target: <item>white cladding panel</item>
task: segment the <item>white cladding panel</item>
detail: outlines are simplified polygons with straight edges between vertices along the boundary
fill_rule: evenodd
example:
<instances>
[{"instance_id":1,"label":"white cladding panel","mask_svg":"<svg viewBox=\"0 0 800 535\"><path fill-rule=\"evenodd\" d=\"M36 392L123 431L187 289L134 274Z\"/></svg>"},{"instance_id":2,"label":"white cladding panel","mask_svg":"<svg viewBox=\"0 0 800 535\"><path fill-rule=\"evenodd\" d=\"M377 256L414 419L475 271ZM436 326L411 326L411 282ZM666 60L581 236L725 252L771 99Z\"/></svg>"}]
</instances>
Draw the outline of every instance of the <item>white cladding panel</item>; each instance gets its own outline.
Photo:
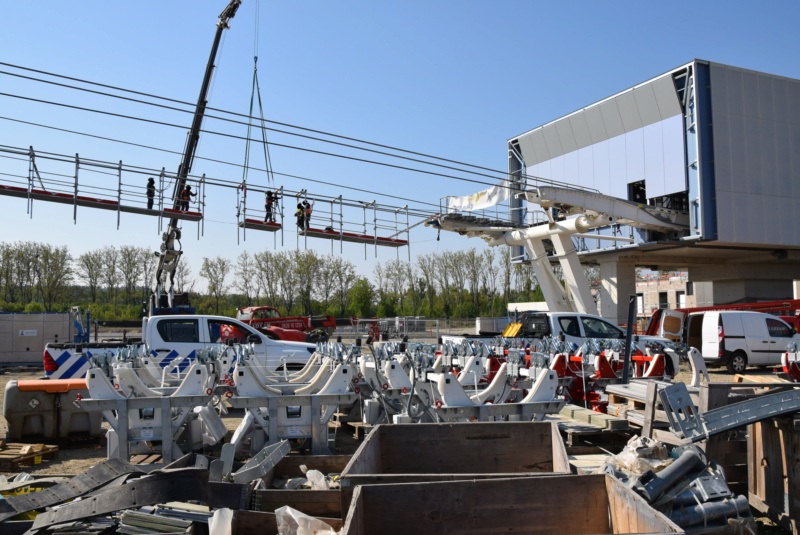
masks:
<instances>
[{"instance_id":1,"label":"white cladding panel","mask_svg":"<svg viewBox=\"0 0 800 535\"><path fill-rule=\"evenodd\" d=\"M684 165L683 124L680 115L618 136L527 167L528 175L599 190L601 193L627 199L629 183L645 180L648 198L680 192L686 189ZM526 162L534 152L525 148L530 146L527 138L521 138L520 147Z\"/></svg>"},{"instance_id":2,"label":"white cladding panel","mask_svg":"<svg viewBox=\"0 0 800 535\"><path fill-rule=\"evenodd\" d=\"M800 81L768 75L712 63L710 67L711 85L711 100L714 148L714 179L717 207L718 240L743 244L774 246L800 246L800 237L794 223L796 207L800 205L800 105Z\"/></svg>"},{"instance_id":3,"label":"white cladding panel","mask_svg":"<svg viewBox=\"0 0 800 535\"><path fill-rule=\"evenodd\" d=\"M612 138L624 134L625 132L620 113L615 100L609 100L601 103L597 106L600 110L605 126L608 138Z\"/></svg>"},{"instance_id":4,"label":"white cladding panel","mask_svg":"<svg viewBox=\"0 0 800 535\"><path fill-rule=\"evenodd\" d=\"M666 75L636 87L520 136L518 140L529 175L595 189L605 194L627 199L629 183L645 180L648 197L656 197L685 190L685 174L682 114L671 76Z\"/></svg>"}]
</instances>

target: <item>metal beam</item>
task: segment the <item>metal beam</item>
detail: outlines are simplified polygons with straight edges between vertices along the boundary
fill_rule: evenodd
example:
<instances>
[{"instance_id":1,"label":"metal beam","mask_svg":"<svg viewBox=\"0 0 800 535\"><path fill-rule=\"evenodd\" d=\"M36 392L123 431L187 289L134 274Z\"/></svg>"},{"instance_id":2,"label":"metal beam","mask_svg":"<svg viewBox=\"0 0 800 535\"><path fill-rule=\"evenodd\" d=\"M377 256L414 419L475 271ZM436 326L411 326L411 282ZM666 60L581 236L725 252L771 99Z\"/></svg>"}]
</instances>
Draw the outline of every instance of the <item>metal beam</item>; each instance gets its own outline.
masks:
<instances>
[{"instance_id":1,"label":"metal beam","mask_svg":"<svg viewBox=\"0 0 800 535\"><path fill-rule=\"evenodd\" d=\"M615 224L629 225L645 229L682 231L688 228L688 215L681 212L637 203L597 193L576 189L545 186L525 191L524 196L528 202L539 204L543 209L556 208L567 213L591 213L604 214L613 218Z\"/></svg>"},{"instance_id":2,"label":"metal beam","mask_svg":"<svg viewBox=\"0 0 800 535\"><path fill-rule=\"evenodd\" d=\"M702 414L692 401L685 383L677 383L658 392L672 431L686 443L698 442L718 434L777 416L800 411L800 390L792 390L763 395L706 412Z\"/></svg>"}]
</instances>

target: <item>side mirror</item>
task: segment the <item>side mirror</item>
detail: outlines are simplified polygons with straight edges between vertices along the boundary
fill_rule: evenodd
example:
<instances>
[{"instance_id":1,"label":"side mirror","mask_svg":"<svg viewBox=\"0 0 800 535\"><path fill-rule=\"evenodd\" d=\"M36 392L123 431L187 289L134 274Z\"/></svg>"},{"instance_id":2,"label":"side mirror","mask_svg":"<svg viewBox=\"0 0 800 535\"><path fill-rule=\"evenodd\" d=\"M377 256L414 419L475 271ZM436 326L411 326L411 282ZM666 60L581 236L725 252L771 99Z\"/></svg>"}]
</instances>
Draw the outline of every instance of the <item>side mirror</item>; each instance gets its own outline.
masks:
<instances>
[{"instance_id":1,"label":"side mirror","mask_svg":"<svg viewBox=\"0 0 800 535\"><path fill-rule=\"evenodd\" d=\"M256 344L260 344L263 342L262 341L261 337L255 334L252 334L248 336L247 341L249 343Z\"/></svg>"}]
</instances>

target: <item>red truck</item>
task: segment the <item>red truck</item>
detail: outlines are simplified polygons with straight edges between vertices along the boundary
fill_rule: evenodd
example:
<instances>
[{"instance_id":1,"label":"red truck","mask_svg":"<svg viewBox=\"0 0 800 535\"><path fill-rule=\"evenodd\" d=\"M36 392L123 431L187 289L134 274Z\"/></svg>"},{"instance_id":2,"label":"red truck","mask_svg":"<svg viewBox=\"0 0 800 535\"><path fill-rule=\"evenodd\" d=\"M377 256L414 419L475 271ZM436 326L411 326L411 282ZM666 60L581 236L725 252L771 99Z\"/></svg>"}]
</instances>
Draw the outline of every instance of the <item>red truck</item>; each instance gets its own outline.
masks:
<instances>
[{"instance_id":1,"label":"red truck","mask_svg":"<svg viewBox=\"0 0 800 535\"><path fill-rule=\"evenodd\" d=\"M337 318L330 316L299 316L283 317L276 308L269 306L254 306L237 309L236 319L253 327L276 339L293 341L314 342L326 339L335 329L337 325L351 325L353 321L349 318Z\"/></svg>"}]
</instances>

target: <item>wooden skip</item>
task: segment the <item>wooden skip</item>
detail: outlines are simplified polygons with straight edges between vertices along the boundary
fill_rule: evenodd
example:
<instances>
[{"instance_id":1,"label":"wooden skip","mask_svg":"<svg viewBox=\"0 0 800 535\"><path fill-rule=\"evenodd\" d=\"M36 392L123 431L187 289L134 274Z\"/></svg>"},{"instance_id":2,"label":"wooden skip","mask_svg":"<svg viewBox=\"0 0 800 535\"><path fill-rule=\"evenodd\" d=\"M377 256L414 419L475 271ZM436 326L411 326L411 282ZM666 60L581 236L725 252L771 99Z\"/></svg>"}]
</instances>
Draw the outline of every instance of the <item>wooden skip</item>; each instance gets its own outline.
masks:
<instances>
[{"instance_id":1,"label":"wooden skip","mask_svg":"<svg viewBox=\"0 0 800 535\"><path fill-rule=\"evenodd\" d=\"M506 533L513 532L537 534L568 533L575 535L625 533L683 533L680 528L617 480L607 475L554 475L508 479L492 479L363 485L356 487L342 533L346 535L364 535L378 533L385 535L413 533L417 535L448 533ZM402 504L402 514L398 514L398 504Z\"/></svg>"}]
</instances>

